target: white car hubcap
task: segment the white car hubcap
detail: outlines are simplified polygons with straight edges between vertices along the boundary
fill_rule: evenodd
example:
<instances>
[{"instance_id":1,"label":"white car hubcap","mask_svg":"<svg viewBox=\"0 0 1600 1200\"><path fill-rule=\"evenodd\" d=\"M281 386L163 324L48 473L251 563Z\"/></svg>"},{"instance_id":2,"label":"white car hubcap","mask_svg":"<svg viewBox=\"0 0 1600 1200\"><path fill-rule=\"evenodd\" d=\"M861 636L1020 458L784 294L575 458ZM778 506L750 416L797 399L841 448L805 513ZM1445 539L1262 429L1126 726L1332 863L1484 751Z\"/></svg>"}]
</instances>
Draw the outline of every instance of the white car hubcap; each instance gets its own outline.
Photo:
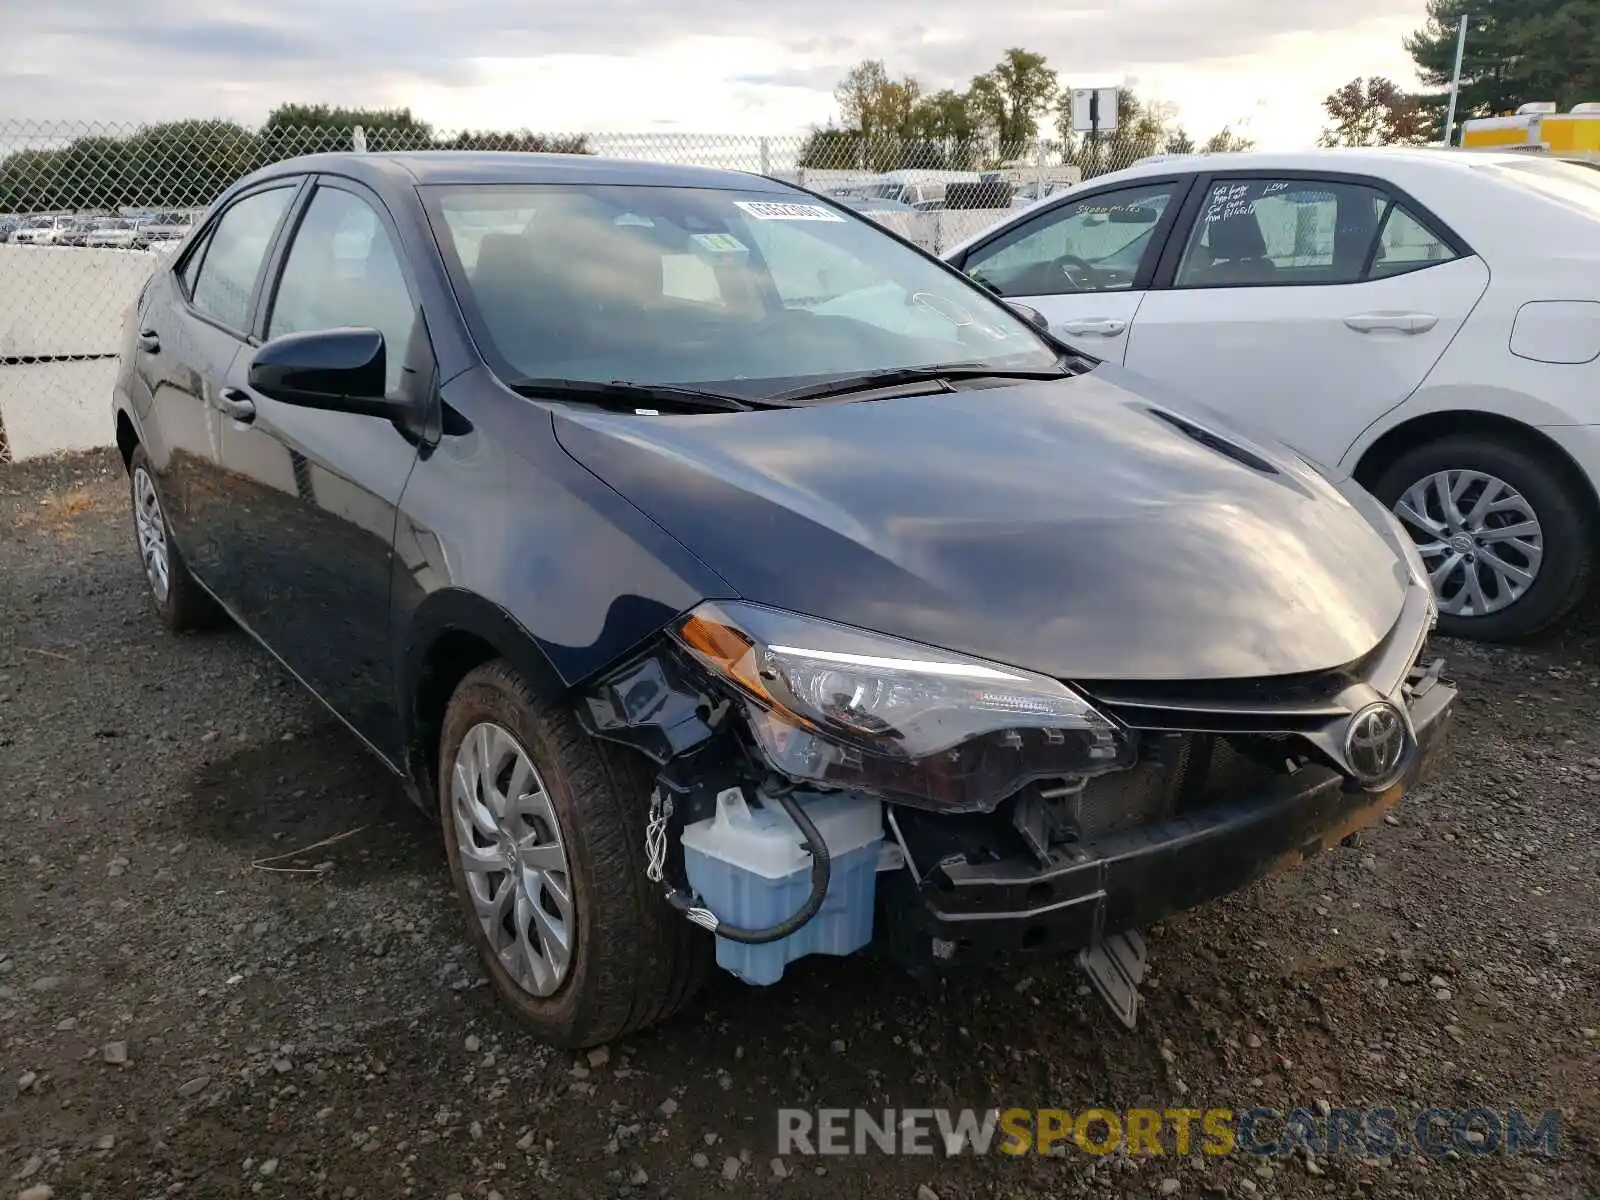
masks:
<instances>
[{"instance_id":1,"label":"white car hubcap","mask_svg":"<svg viewBox=\"0 0 1600 1200\"><path fill-rule=\"evenodd\" d=\"M1447 470L1431 474L1407 488L1393 509L1409 530L1429 572L1442 614L1476 618L1501 611L1522 597L1537 578L1545 547L1540 521L1530 502L1508 483L1492 475L1474 470Z\"/></svg>"}]
</instances>

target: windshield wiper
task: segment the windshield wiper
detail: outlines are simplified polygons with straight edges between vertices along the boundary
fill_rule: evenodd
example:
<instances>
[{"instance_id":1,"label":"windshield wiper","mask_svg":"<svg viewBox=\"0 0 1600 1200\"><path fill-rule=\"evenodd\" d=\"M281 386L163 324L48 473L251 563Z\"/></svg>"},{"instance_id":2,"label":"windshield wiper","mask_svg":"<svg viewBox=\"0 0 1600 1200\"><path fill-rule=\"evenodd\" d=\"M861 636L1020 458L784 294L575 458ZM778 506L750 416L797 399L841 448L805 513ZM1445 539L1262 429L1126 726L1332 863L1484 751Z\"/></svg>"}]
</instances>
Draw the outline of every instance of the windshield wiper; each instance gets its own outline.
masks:
<instances>
[{"instance_id":1,"label":"windshield wiper","mask_svg":"<svg viewBox=\"0 0 1600 1200\"><path fill-rule=\"evenodd\" d=\"M633 409L662 406L684 411L747 411L768 405L728 394L683 386L637 383L626 381L595 381L519 377L506 380L506 385L520 394L532 396L570 397L598 402L615 401Z\"/></svg>"},{"instance_id":2,"label":"windshield wiper","mask_svg":"<svg viewBox=\"0 0 1600 1200\"><path fill-rule=\"evenodd\" d=\"M997 378L1035 380L1050 380L1068 377L1076 372L1062 369L1060 365L1050 368L1016 369L988 366L975 362L959 362L927 366L883 369L846 376L774 394L763 399L771 403L786 403L846 394L851 392L903 385L963 379Z\"/></svg>"}]
</instances>

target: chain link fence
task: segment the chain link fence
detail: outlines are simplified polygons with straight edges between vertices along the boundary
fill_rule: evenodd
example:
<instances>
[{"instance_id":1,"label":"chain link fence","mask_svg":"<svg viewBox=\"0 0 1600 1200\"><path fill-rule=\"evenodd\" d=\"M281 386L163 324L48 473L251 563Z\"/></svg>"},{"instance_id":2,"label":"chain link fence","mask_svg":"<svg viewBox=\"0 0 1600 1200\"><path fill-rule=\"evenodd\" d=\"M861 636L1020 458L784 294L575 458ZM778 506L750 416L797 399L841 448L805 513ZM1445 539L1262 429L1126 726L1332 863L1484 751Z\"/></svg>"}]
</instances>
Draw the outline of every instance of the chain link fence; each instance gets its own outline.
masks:
<instances>
[{"instance_id":1,"label":"chain link fence","mask_svg":"<svg viewBox=\"0 0 1600 1200\"><path fill-rule=\"evenodd\" d=\"M189 120L156 125L0 121L0 462L42 444L57 449L101 444L122 319L155 266L170 257L212 202L236 180L270 163L319 152L457 150L572 153L759 173L827 193L936 254L1022 207L1083 178L1118 168L1157 148L1123 143L912 141L833 130L777 137L662 134L575 134L477 131L441 132L422 125L363 129L272 126L254 130L226 120Z\"/></svg>"}]
</instances>

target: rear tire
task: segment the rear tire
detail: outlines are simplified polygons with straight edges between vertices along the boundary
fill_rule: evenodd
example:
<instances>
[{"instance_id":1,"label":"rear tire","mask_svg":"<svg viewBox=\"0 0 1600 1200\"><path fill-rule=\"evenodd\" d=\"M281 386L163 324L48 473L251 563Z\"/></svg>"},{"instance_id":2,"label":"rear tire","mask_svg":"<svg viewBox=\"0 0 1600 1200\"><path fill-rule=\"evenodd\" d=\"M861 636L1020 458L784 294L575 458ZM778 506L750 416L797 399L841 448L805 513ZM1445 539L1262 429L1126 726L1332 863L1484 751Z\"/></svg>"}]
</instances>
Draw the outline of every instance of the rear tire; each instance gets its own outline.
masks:
<instances>
[{"instance_id":1,"label":"rear tire","mask_svg":"<svg viewBox=\"0 0 1600 1200\"><path fill-rule=\"evenodd\" d=\"M592 1046L660 1022L677 1012L696 994L708 970L713 939L672 910L645 874L645 827L653 781L644 759L589 737L564 705L543 700L502 660L477 668L465 677L448 703L441 739L438 794L447 855L470 937L501 1001L543 1040L566 1049ZM473 825L476 799L487 809L514 807L518 792L528 815ZM502 903L506 916L486 915L508 886L525 889ZM494 882L496 846L508 865L501 883ZM473 781L486 774L498 779L489 791ZM506 764L484 772L478 764L498 760ZM547 803L526 803L539 790ZM518 768L526 782L510 786ZM520 752L532 774L517 764ZM519 925L528 945L517 942Z\"/></svg>"},{"instance_id":2,"label":"rear tire","mask_svg":"<svg viewBox=\"0 0 1600 1200\"><path fill-rule=\"evenodd\" d=\"M1532 579L1516 597L1495 608L1496 593L1494 571L1482 556L1485 549L1524 571L1532 560L1510 540L1494 541L1494 525L1479 532L1488 534L1487 545L1474 539L1470 528L1461 528L1462 548L1475 557L1465 561L1443 582L1439 631L1444 635L1489 641L1510 641L1531 637L1558 623L1585 597L1594 565L1595 531L1590 501L1569 468L1532 448L1479 435L1450 435L1406 451L1381 472L1371 490L1378 499L1395 511L1419 545L1429 539L1401 509L1401 503L1414 488L1441 474L1473 472L1501 482L1517 493L1516 502L1505 492L1507 512L1485 516L1484 521L1527 524L1527 513L1537 521L1542 548ZM1477 565L1487 601L1481 614L1470 611L1475 605L1460 599L1468 564ZM1430 570L1446 561L1451 553L1425 559ZM1474 490L1463 491L1463 506L1470 509Z\"/></svg>"},{"instance_id":3,"label":"rear tire","mask_svg":"<svg viewBox=\"0 0 1600 1200\"><path fill-rule=\"evenodd\" d=\"M156 483L156 474L142 446L135 446L128 464L137 546L151 600L163 624L173 632L186 632L217 626L226 615L212 598L194 579L173 539Z\"/></svg>"}]
</instances>

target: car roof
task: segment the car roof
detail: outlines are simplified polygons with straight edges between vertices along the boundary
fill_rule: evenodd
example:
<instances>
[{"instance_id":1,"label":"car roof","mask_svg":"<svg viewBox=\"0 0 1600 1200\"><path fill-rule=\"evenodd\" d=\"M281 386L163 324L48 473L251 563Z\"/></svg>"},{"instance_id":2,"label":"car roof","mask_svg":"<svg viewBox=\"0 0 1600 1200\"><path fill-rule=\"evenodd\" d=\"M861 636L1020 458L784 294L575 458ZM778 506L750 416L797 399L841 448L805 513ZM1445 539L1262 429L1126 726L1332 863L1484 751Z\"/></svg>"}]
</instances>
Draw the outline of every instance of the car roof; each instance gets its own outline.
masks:
<instances>
[{"instance_id":1,"label":"car roof","mask_svg":"<svg viewBox=\"0 0 1600 1200\"><path fill-rule=\"evenodd\" d=\"M1403 164L1461 171L1480 165L1520 161L1526 158L1525 154L1452 148L1391 146L1366 148L1323 148L1288 152L1251 151L1205 154L1154 156L1123 169L1085 180L1079 187L1127 177L1241 170L1333 170L1381 174L1386 167Z\"/></svg>"},{"instance_id":2,"label":"car roof","mask_svg":"<svg viewBox=\"0 0 1600 1200\"><path fill-rule=\"evenodd\" d=\"M438 151L316 154L284 160L257 171L249 181L291 174L321 173L340 174L372 185L557 184L687 187L751 191L791 192L789 185L745 172L573 154L442 150Z\"/></svg>"}]
</instances>

